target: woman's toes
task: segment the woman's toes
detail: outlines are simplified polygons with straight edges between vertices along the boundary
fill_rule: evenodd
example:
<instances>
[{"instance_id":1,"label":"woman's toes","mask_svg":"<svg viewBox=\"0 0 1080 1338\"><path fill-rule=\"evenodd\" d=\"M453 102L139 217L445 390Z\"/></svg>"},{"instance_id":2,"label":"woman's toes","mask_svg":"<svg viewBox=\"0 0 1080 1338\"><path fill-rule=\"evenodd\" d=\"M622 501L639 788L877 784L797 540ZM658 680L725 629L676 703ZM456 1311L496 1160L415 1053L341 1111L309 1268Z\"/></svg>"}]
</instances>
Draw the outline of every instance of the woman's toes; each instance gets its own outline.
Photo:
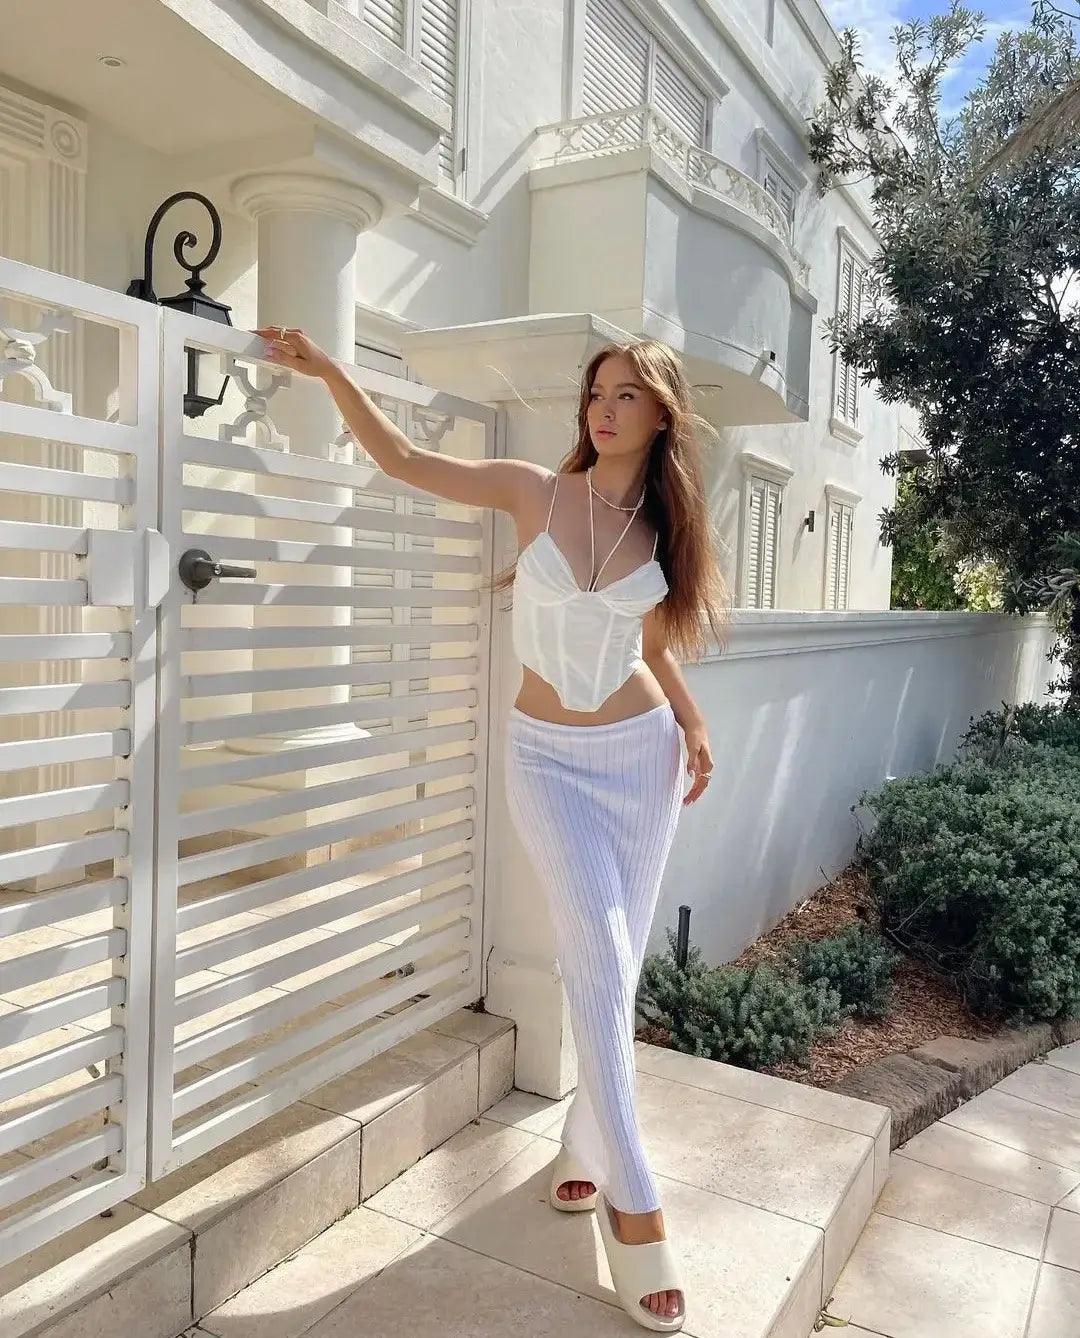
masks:
<instances>
[{"instance_id":1,"label":"woman's toes","mask_svg":"<svg viewBox=\"0 0 1080 1338\"><path fill-rule=\"evenodd\" d=\"M672 1318L679 1314L681 1293L677 1289L664 1292L653 1293L643 1298L643 1304L656 1314Z\"/></svg>"}]
</instances>

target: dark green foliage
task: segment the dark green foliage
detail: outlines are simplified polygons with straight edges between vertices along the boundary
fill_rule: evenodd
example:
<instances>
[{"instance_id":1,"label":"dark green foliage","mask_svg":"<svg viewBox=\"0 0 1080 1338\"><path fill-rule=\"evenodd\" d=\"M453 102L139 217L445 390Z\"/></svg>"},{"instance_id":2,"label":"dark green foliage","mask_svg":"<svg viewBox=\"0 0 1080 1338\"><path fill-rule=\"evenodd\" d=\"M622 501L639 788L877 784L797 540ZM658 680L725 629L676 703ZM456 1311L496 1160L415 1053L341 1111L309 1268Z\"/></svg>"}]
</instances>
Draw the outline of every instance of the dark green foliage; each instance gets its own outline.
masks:
<instances>
[{"instance_id":1,"label":"dark green foliage","mask_svg":"<svg viewBox=\"0 0 1080 1338\"><path fill-rule=\"evenodd\" d=\"M678 968L675 958L676 935L668 928L669 953L649 955L644 961L638 989L638 1007L646 1019L670 1031L672 1049L750 1068L765 1067L787 1059L804 1059L815 1036L834 1028L843 1015L838 994L822 981L807 985L763 965L747 970L724 966L710 970L702 964L699 951L691 950L685 973Z\"/></svg>"},{"instance_id":2,"label":"dark green foliage","mask_svg":"<svg viewBox=\"0 0 1080 1338\"><path fill-rule=\"evenodd\" d=\"M892 782L864 800L877 819L873 832L861 834L855 851L864 862L885 933L897 944L949 976L972 1008L1021 1020L1053 1018L1080 1012L1080 765L1075 748L1045 743L1040 736L1075 740L1075 722L1070 713L1049 714L1034 706L1015 713L1027 740L1015 747L994 747L1005 721L988 713L968 732L971 756L960 762Z\"/></svg>"},{"instance_id":3,"label":"dark green foliage","mask_svg":"<svg viewBox=\"0 0 1080 1338\"><path fill-rule=\"evenodd\" d=\"M888 1011L893 995L893 972L900 956L879 935L858 924L853 924L837 935L819 940L798 942L789 950L791 961L804 983L820 980L837 992L842 1008L862 1018L883 1018Z\"/></svg>"}]
</instances>

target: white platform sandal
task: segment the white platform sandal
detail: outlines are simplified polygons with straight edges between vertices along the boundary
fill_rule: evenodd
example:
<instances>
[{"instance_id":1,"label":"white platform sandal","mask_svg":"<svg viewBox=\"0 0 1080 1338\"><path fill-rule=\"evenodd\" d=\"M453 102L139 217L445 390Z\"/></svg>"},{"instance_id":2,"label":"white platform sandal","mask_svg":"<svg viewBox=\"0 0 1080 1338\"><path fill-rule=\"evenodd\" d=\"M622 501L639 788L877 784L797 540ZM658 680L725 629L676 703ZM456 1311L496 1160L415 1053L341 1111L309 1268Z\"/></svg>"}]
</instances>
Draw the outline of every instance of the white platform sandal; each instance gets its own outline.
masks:
<instances>
[{"instance_id":1,"label":"white platform sandal","mask_svg":"<svg viewBox=\"0 0 1080 1338\"><path fill-rule=\"evenodd\" d=\"M676 1258L668 1240L630 1245L618 1240L610 1213L610 1205L604 1196L598 1206L597 1219L617 1297L628 1314L641 1326L654 1331L673 1332L682 1329L685 1319L685 1295ZM675 1316L658 1315L641 1303L641 1298L650 1294L668 1290L677 1290L683 1293L682 1310Z\"/></svg>"},{"instance_id":2,"label":"white platform sandal","mask_svg":"<svg viewBox=\"0 0 1080 1338\"><path fill-rule=\"evenodd\" d=\"M591 1176L576 1160L566 1147L562 1146L554 1161L549 1186L549 1201L552 1207L565 1212L576 1212L592 1210L595 1206L599 1189L586 1197L575 1199L560 1199L556 1190L567 1181L585 1181L594 1183Z\"/></svg>"}]
</instances>

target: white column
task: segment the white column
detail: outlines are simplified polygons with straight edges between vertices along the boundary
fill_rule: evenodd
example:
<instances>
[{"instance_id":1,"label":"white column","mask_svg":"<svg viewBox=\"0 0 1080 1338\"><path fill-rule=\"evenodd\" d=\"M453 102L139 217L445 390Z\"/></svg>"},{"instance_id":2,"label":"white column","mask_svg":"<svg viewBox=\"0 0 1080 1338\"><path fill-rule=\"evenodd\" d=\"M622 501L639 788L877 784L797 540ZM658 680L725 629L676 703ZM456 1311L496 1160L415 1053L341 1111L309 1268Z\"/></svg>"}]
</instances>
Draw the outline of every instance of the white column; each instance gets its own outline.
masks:
<instances>
[{"instance_id":1,"label":"white column","mask_svg":"<svg viewBox=\"0 0 1080 1338\"><path fill-rule=\"evenodd\" d=\"M355 255L359 234L379 220L382 206L375 196L352 183L296 172L274 172L246 176L234 184L233 195L238 209L257 222L258 325L298 326L335 358L353 362L355 346ZM342 430L341 418L323 383L295 375L291 386L271 399L269 411L277 429L287 438L290 454L329 458L332 443ZM267 751L366 736L366 732L347 722L285 735L239 742L234 746L244 751ZM309 625L349 625L352 605L255 610L255 627L289 623ZM352 570L344 567L307 568L301 577L295 567L259 564L260 580L351 586ZM347 546L351 543L351 529L288 525L289 536ZM341 703L350 699L348 685L291 694L289 706ZM294 489L285 482L272 490L347 506L352 500L349 489L331 487ZM348 646L312 653L309 665L347 665L351 659ZM268 668L290 662L294 652L262 651L254 653L255 668ZM282 694L255 694L252 700L253 712L282 708ZM281 525L257 521L255 532L263 538L281 534ZM258 486L270 490L273 480L263 479Z\"/></svg>"}]
</instances>

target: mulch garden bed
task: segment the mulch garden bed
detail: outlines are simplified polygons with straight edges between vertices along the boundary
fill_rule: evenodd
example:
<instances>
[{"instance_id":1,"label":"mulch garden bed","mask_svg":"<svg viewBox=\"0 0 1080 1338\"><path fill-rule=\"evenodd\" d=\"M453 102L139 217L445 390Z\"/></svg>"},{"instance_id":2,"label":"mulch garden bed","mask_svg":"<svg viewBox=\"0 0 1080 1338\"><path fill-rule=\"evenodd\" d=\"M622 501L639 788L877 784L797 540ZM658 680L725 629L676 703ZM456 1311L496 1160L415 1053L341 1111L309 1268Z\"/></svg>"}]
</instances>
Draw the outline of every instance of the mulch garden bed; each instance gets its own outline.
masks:
<instances>
[{"instance_id":1,"label":"mulch garden bed","mask_svg":"<svg viewBox=\"0 0 1080 1338\"><path fill-rule=\"evenodd\" d=\"M831 1086L858 1066L898 1051L905 1051L943 1035L983 1038L993 1035L999 1028L972 1015L953 990L926 967L904 956L896 969L894 1000L889 1016L878 1022L847 1018L833 1035L815 1041L805 1065L788 1061L762 1070L779 1077L823 1087ZM776 926L753 942L730 964L744 969L763 962L774 965L794 940L827 938L857 920L874 925L873 903L865 884L865 875L851 865L812 896L788 913ZM670 1043L670 1034L663 1028L645 1024L636 1031L637 1039L664 1047Z\"/></svg>"}]
</instances>

